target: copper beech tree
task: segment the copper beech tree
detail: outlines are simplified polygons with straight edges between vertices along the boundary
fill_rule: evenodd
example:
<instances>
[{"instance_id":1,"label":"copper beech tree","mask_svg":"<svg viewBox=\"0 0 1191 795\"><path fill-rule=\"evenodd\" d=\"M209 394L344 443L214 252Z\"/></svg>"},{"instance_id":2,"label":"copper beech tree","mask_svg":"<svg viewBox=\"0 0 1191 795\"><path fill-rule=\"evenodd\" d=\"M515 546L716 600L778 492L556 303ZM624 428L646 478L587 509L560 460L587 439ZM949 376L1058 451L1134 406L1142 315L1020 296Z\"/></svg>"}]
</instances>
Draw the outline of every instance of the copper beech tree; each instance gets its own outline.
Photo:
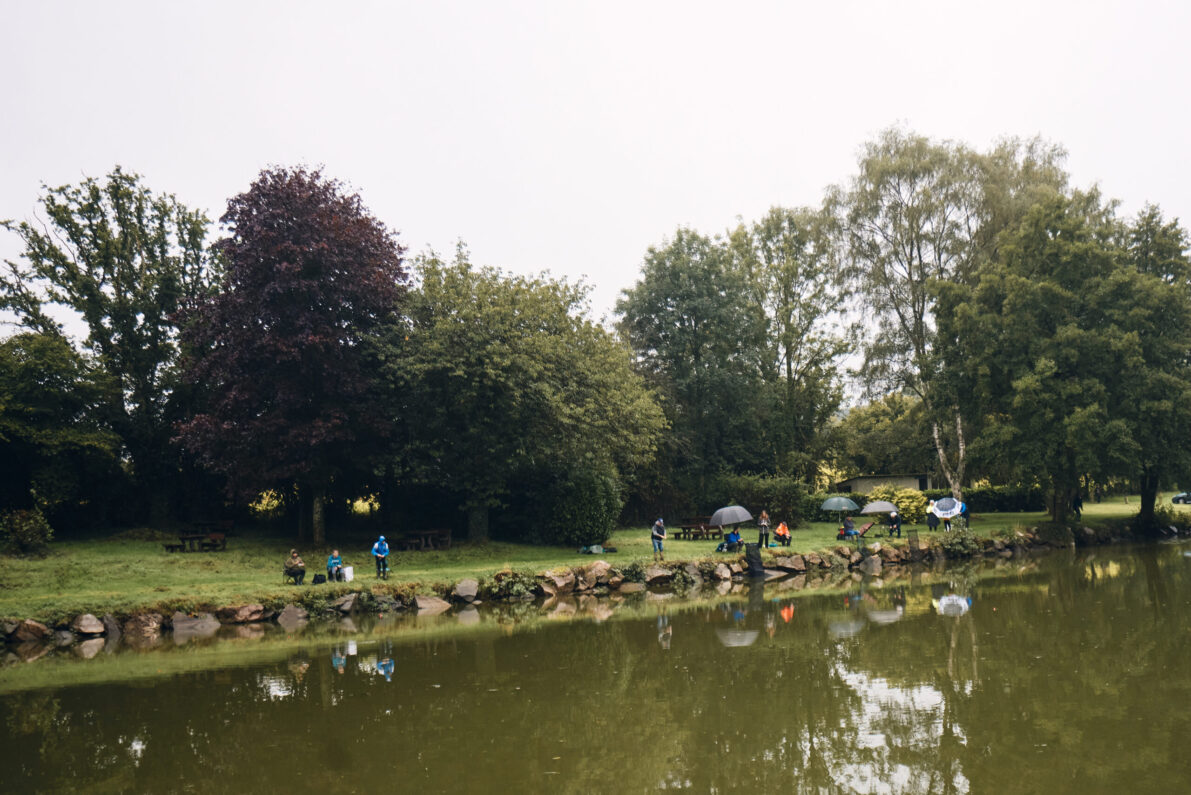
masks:
<instances>
[{"instance_id":1,"label":"copper beech tree","mask_svg":"<svg viewBox=\"0 0 1191 795\"><path fill-rule=\"evenodd\" d=\"M319 543L324 540L323 505L329 484L351 468L385 437L386 424L372 408L374 381L366 356L372 334L396 312L407 282L402 247L392 233L366 210L357 194L346 194L341 183L306 168L276 168L263 171L246 192L231 199L221 220L230 234L215 244L225 266L219 291L186 311L184 337L188 350L186 376L205 390L205 408L179 427L179 440L208 467L228 477L229 489L245 497L270 488L298 494L301 509L299 535Z\"/></svg>"}]
</instances>

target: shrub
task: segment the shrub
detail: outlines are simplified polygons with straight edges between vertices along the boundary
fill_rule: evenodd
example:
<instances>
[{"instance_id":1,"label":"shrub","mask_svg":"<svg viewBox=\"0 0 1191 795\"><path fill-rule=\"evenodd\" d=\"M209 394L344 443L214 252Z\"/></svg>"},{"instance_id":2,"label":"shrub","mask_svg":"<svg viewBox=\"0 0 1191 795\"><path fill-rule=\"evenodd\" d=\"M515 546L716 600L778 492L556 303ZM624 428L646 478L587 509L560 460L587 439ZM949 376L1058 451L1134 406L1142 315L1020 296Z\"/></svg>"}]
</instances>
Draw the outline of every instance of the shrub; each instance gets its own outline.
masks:
<instances>
[{"instance_id":1,"label":"shrub","mask_svg":"<svg viewBox=\"0 0 1191 795\"><path fill-rule=\"evenodd\" d=\"M11 554L29 556L44 556L48 550L48 543L53 539L53 530L38 508L8 511L0 516L0 548Z\"/></svg>"},{"instance_id":2,"label":"shrub","mask_svg":"<svg viewBox=\"0 0 1191 795\"><path fill-rule=\"evenodd\" d=\"M943 534L940 545L949 557L970 557L981 553L981 544L976 535L961 521L957 521L955 527L952 532Z\"/></svg>"},{"instance_id":3,"label":"shrub","mask_svg":"<svg viewBox=\"0 0 1191 795\"><path fill-rule=\"evenodd\" d=\"M551 510L547 522L547 533L552 543L586 546L601 543L609 538L615 527L622 505L618 481L611 473L582 469L573 472L565 479L558 482L550 495Z\"/></svg>"},{"instance_id":4,"label":"shrub","mask_svg":"<svg viewBox=\"0 0 1191 795\"><path fill-rule=\"evenodd\" d=\"M821 522L836 522L838 518L838 511L823 511L820 507L826 499L837 496L849 498L860 507L870 500L869 495L854 492L852 493L841 493L831 494L825 493L809 494L803 498L801 508L801 518L806 521Z\"/></svg>"},{"instance_id":5,"label":"shrub","mask_svg":"<svg viewBox=\"0 0 1191 795\"><path fill-rule=\"evenodd\" d=\"M926 516L927 500L922 491L915 489L897 489L892 483L879 484L868 494L868 501L884 500L896 505L903 522L907 524L920 524Z\"/></svg>"},{"instance_id":6,"label":"shrub","mask_svg":"<svg viewBox=\"0 0 1191 795\"><path fill-rule=\"evenodd\" d=\"M1158 527L1165 528L1174 527L1180 531L1185 533L1191 525L1191 516L1168 505L1156 505L1154 511L1154 519L1155 523Z\"/></svg>"},{"instance_id":7,"label":"shrub","mask_svg":"<svg viewBox=\"0 0 1191 795\"><path fill-rule=\"evenodd\" d=\"M892 501L897 506L904 523L917 524L924 522L928 501L921 491L914 489L901 489L896 492Z\"/></svg>"},{"instance_id":8,"label":"shrub","mask_svg":"<svg viewBox=\"0 0 1191 795\"><path fill-rule=\"evenodd\" d=\"M1018 486L991 486L988 487L965 489L963 493L965 502L972 513L1001 512L1036 512L1046 510L1045 494L1041 488ZM949 489L932 489L922 492L928 501L952 496Z\"/></svg>"},{"instance_id":9,"label":"shrub","mask_svg":"<svg viewBox=\"0 0 1191 795\"><path fill-rule=\"evenodd\" d=\"M771 525L776 526L777 522L785 521L792 527L805 518L807 485L794 478L777 475L749 475L724 473L715 478L708 490L709 503L705 507L708 514L720 507L738 503L757 516L765 509L771 515Z\"/></svg>"}]
</instances>

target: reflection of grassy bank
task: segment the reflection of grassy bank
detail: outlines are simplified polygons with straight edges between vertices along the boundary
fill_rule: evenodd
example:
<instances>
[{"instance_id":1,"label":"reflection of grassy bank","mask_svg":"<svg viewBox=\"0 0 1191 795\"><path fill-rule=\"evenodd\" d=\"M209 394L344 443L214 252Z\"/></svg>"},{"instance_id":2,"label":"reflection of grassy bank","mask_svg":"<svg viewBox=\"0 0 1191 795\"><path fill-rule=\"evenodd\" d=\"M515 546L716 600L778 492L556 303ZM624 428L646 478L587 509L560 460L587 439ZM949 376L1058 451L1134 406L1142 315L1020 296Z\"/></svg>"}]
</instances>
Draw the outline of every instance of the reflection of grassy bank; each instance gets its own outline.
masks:
<instances>
[{"instance_id":1,"label":"reflection of grassy bank","mask_svg":"<svg viewBox=\"0 0 1191 795\"><path fill-rule=\"evenodd\" d=\"M227 551L208 553L164 553L160 542L116 536L54 543L51 555L43 560L0 558L0 617L62 620L83 612L124 614L152 608L191 611L232 604L259 603L274 605L297 601L313 604L327 596L362 588L383 591L417 589L425 592L472 576L482 580L503 569L531 572L590 563L594 558L577 554L574 549L493 542L483 546L460 544L448 551L394 553L390 581L381 584L373 577L367 542L342 543L344 558L357 569L358 581L347 586L295 586L282 584L281 565L292 544L291 540L241 534L230 539ZM647 528L618 530L610 541L620 551L603 557L616 567L651 559ZM1044 514L994 514L974 516L972 527L979 535L991 535L1044 521ZM813 523L794 530L791 551L804 552L826 549L836 544L834 523ZM715 541L667 541L667 558L670 562L714 558ZM1136 511L1136 498L1129 504L1118 501L1086 505L1085 520L1090 523L1127 517ZM307 563L307 581L323 568L329 549L300 549ZM918 532L926 537L925 525Z\"/></svg>"},{"instance_id":2,"label":"reflection of grassy bank","mask_svg":"<svg viewBox=\"0 0 1191 795\"><path fill-rule=\"evenodd\" d=\"M462 617L455 612L424 618L402 612L380 620L366 616L347 626L336 622L314 622L292 634L270 623L258 636L237 638L234 627L224 627L215 637L191 640L177 646L168 632L153 649L118 648L112 653L102 652L87 661L63 649L27 664L17 663L0 667L0 694L49 688L148 680L197 672L282 662L296 656L327 654L331 646L349 639L356 640L363 655L385 640L397 644L422 644L535 632L561 623L651 620L661 612L676 614L748 603L750 597L748 583L725 584L726 592L717 592L712 586L680 596L639 594L628 597L568 597L544 602L487 605ZM898 587L920 588L938 582L1017 578L1036 569L1037 563L980 561L949 567L920 568L900 567L886 571L884 577L865 581L864 588L870 595ZM783 601L836 597L862 587L848 572L823 573L814 579L793 578L764 585L765 600ZM920 599L907 601L907 613L929 611L929 592Z\"/></svg>"}]
</instances>

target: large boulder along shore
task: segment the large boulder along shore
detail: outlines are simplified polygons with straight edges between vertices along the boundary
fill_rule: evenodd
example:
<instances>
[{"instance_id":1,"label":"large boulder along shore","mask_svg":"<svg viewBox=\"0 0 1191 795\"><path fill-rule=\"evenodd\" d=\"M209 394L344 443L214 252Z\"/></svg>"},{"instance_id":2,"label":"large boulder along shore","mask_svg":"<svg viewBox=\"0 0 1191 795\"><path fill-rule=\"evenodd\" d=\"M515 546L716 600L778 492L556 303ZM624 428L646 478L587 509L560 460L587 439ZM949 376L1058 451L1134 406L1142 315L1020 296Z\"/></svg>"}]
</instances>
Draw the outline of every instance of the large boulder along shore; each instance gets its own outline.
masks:
<instances>
[{"instance_id":1,"label":"large boulder along shore","mask_svg":"<svg viewBox=\"0 0 1191 795\"><path fill-rule=\"evenodd\" d=\"M499 575L485 585L473 578L466 578L436 595L410 595L403 598L367 592L348 592L331 600L322 615L350 615L361 609L381 613L409 610L419 615L432 615L447 611L453 604L464 606L481 603L482 598L495 601L591 594L629 594L647 591L647 587L670 586L677 577L684 587L741 580L744 572L743 557L697 562L642 564L632 577L602 559L583 566L549 570L535 575L532 594L507 592ZM275 620L288 631L307 620L307 610L289 603L279 612L258 604L224 606L213 611L193 614L176 613L170 618L152 610L126 616L122 621L108 613L100 618L88 612L53 626L29 619L0 621L0 638L10 643L63 644L68 634L76 642L105 637L109 643L124 635L133 646L153 645L164 630L175 625L185 633L194 630L197 621L207 634L217 626L257 624ZM907 544L872 542L862 546L840 545L817 552L783 554L779 547L769 566L798 580L813 572L847 571L876 576L884 567L946 560L955 556L946 553L938 538L914 552ZM1083 527L1059 537L1051 533L1044 536L1035 529L1017 530L1011 536L979 539L980 550L970 557L1010 558L1028 553L1030 549L1109 544L1127 539L1112 531Z\"/></svg>"}]
</instances>

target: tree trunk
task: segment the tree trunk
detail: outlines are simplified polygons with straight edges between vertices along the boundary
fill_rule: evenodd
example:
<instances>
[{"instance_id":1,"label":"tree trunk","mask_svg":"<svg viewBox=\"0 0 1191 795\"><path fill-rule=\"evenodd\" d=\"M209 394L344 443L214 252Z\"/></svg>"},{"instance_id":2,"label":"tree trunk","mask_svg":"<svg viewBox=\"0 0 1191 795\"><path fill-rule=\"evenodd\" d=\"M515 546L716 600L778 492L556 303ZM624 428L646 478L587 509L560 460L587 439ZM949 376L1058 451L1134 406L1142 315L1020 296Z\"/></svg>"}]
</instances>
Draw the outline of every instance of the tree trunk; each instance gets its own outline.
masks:
<instances>
[{"instance_id":1,"label":"tree trunk","mask_svg":"<svg viewBox=\"0 0 1191 795\"><path fill-rule=\"evenodd\" d=\"M966 446L963 429L962 418L958 409L955 409L955 419L957 446L955 467L951 465L944 447L941 431L937 420L932 420L932 429L933 439L941 470L949 485L953 498L962 502L962 486L966 465Z\"/></svg>"},{"instance_id":2,"label":"tree trunk","mask_svg":"<svg viewBox=\"0 0 1191 795\"><path fill-rule=\"evenodd\" d=\"M1048 508L1052 522L1061 524L1065 522L1072 502L1073 490L1066 484L1057 480L1052 480L1052 486L1048 501Z\"/></svg>"},{"instance_id":3,"label":"tree trunk","mask_svg":"<svg viewBox=\"0 0 1191 795\"><path fill-rule=\"evenodd\" d=\"M311 525L313 533L312 541L315 546L322 546L325 542L325 505L326 489L325 485L321 484L313 488L311 511Z\"/></svg>"},{"instance_id":4,"label":"tree trunk","mask_svg":"<svg viewBox=\"0 0 1191 795\"><path fill-rule=\"evenodd\" d=\"M488 518L489 510L487 506L472 506L467 509L468 525L468 541L472 543L486 543L489 539L489 533Z\"/></svg>"},{"instance_id":5,"label":"tree trunk","mask_svg":"<svg viewBox=\"0 0 1191 795\"><path fill-rule=\"evenodd\" d=\"M311 536L311 488L305 484L299 484L297 488L298 496L298 542L306 542Z\"/></svg>"},{"instance_id":6,"label":"tree trunk","mask_svg":"<svg viewBox=\"0 0 1191 795\"><path fill-rule=\"evenodd\" d=\"M380 513L379 518L382 527L391 529L397 527L396 515L397 483L392 464L386 464L382 478L379 497L380 501Z\"/></svg>"},{"instance_id":7,"label":"tree trunk","mask_svg":"<svg viewBox=\"0 0 1191 795\"><path fill-rule=\"evenodd\" d=\"M1140 480L1140 510L1138 520L1140 526L1148 528L1155 524L1155 509L1157 493L1160 479L1157 473L1148 468L1143 470Z\"/></svg>"}]
</instances>

